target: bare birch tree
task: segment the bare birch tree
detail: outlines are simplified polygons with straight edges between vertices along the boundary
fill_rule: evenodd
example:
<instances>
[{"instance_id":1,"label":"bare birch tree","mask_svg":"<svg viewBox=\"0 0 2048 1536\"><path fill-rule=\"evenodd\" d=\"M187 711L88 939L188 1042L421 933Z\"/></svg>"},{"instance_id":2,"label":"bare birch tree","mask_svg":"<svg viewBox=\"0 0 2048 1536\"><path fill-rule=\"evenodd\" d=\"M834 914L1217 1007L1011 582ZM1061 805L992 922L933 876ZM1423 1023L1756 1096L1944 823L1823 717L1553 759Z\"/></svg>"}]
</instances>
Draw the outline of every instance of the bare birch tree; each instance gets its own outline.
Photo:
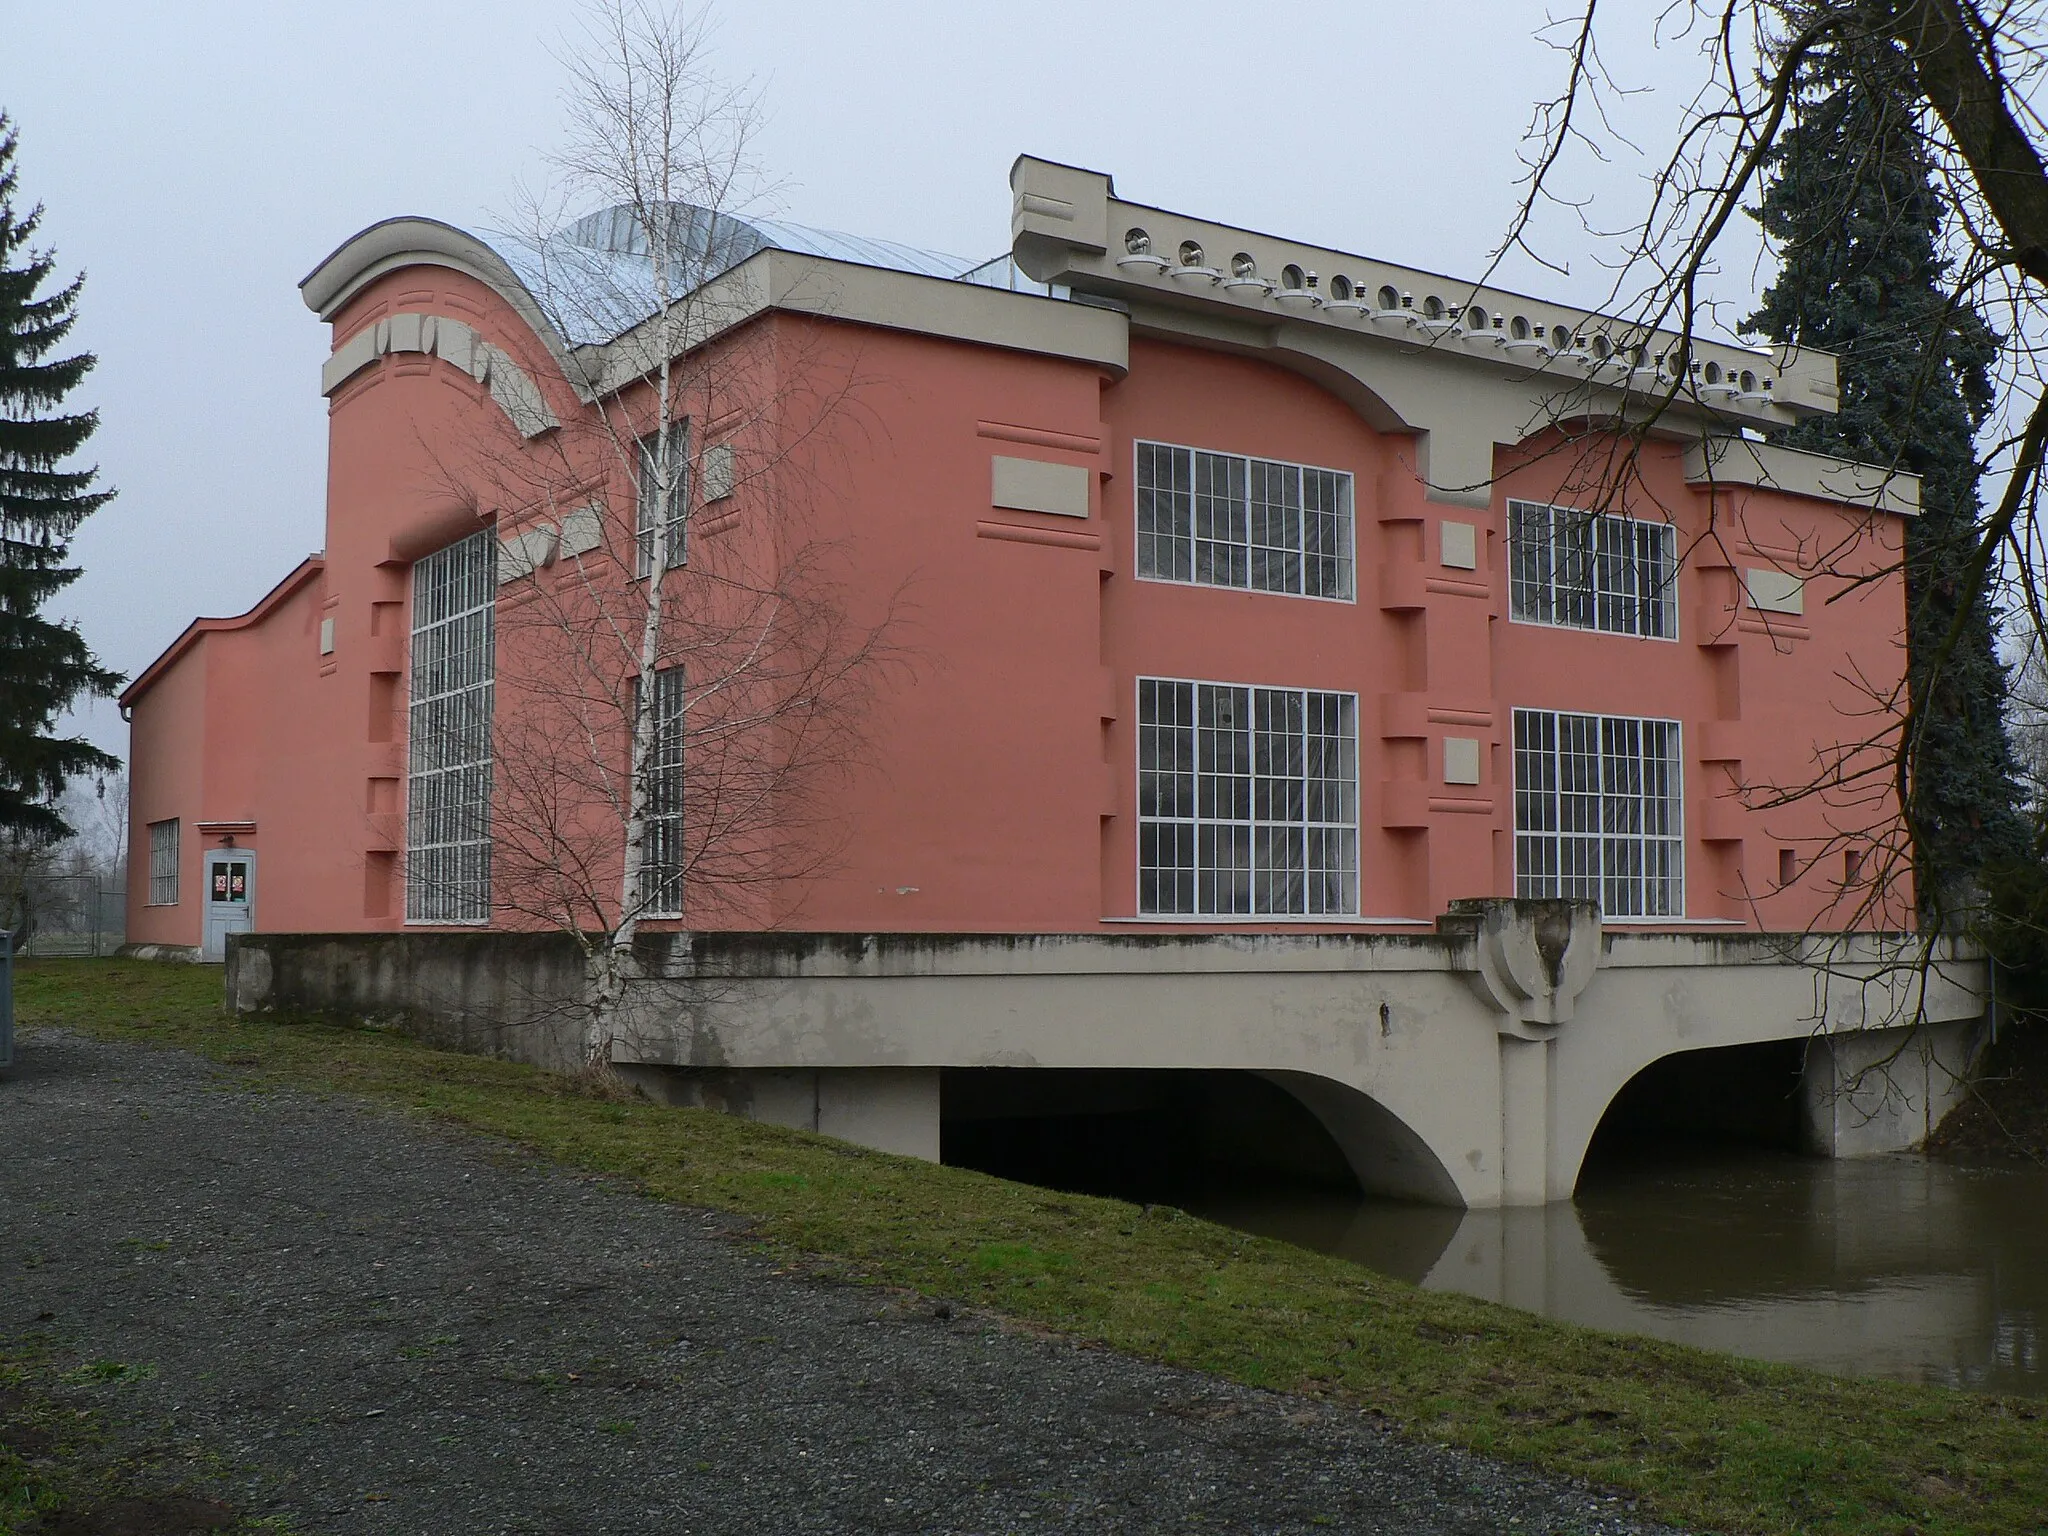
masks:
<instances>
[{"instance_id":1,"label":"bare birch tree","mask_svg":"<svg viewBox=\"0 0 2048 1536\"><path fill-rule=\"evenodd\" d=\"M595 1068L609 1062L630 993L652 984L634 950L646 922L770 928L788 917L805 881L829 866L841 833L834 794L861 750L865 701L887 659L892 605L845 583L845 547L823 533L859 374L852 344L815 324L780 324L742 271L757 239L743 216L763 193L751 150L760 116L752 93L721 81L709 66L705 22L645 0L594 0L582 39L566 53L570 131L546 193L525 198L513 236L522 277L567 349L565 373L585 407L524 441L475 444L443 461L443 474L496 523L498 545L491 904L495 921L553 928L573 937L586 959L583 1056Z\"/></svg>"}]
</instances>

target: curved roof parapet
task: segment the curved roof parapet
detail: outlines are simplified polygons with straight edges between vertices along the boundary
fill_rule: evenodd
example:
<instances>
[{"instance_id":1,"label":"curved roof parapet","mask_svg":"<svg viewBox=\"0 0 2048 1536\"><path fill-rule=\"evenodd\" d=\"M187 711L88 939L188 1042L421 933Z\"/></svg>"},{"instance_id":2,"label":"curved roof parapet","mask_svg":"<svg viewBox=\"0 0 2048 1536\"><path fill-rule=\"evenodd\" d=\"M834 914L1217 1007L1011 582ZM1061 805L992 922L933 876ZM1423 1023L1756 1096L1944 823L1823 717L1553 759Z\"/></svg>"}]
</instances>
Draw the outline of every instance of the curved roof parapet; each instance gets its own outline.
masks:
<instances>
[{"instance_id":1,"label":"curved roof parapet","mask_svg":"<svg viewBox=\"0 0 2048 1536\"><path fill-rule=\"evenodd\" d=\"M372 225L336 249L300 285L306 304L326 320L373 278L403 265L425 263L462 271L497 290L559 354L568 348L608 343L656 313L664 289L655 272L648 223L628 204L594 212L545 237L499 231L472 233L434 219L407 216ZM685 203L666 204L667 296L673 303L766 249L936 278L1047 295L1052 291L1018 272L1008 253L990 260L972 260L903 244L776 220L740 217Z\"/></svg>"},{"instance_id":2,"label":"curved roof parapet","mask_svg":"<svg viewBox=\"0 0 2048 1536\"><path fill-rule=\"evenodd\" d=\"M321 319L331 321L344 304L376 278L408 266L433 265L459 271L485 284L506 299L567 369L567 350L560 332L521 277L495 247L473 234L439 220L418 216L399 216L368 226L333 251L299 283L302 299Z\"/></svg>"}]
</instances>

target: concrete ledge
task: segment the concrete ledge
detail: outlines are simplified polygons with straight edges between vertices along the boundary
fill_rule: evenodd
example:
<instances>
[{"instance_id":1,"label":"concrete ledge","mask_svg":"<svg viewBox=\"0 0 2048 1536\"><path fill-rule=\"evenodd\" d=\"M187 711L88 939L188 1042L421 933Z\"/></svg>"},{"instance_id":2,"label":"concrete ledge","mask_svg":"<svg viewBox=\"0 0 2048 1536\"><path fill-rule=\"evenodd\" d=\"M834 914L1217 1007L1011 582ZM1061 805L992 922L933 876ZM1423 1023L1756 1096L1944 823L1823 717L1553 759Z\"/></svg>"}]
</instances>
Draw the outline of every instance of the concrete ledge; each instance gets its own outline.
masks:
<instances>
[{"instance_id":1,"label":"concrete ledge","mask_svg":"<svg viewBox=\"0 0 2048 1536\"><path fill-rule=\"evenodd\" d=\"M123 944L115 952L116 957L158 962L181 963L201 963L201 949L197 946L145 943Z\"/></svg>"},{"instance_id":2,"label":"concrete ledge","mask_svg":"<svg viewBox=\"0 0 2048 1536\"><path fill-rule=\"evenodd\" d=\"M228 940L226 986L229 1009L239 1015L277 1011L337 1014L398 1027L433 1044L565 1070L582 1065L584 963L580 948L564 934L476 932L440 933L383 932L351 934L240 934Z\"/></svg>"},{"instance_id":3,"label":"concrete ledge","mask_svg":"<svg viewBox=\"0 0 2048 1536\"><path fill-rule=\"evenodd\" d=\"M1970 954L1904 934L1602 933L1590 904L1489 899L1457 903L1438 934L1051 934L671 933L643 935L635 950L638 972L600 1044L612 1064L672 1102L701 1103L914 1154L931 1155L938 1075L950 1069L1196 1070L1253 1073L1284 1089L1321 1120L1364 1188L1451 1205L1536 1205L1570 1196L1591 1138L1617 1093L1665 1058L1774 1041L1811 1042L1807 1113L1825 1150L1854 1156L1915 1145L1961 1081L1984 1007L1985 962ZM441 931L237 936L229 942L228 993L235 1012L302 1009L389 1021L434 1043L572 1070L587 1059L584 951L569 935Z\"/></svg>"}]
</instances>

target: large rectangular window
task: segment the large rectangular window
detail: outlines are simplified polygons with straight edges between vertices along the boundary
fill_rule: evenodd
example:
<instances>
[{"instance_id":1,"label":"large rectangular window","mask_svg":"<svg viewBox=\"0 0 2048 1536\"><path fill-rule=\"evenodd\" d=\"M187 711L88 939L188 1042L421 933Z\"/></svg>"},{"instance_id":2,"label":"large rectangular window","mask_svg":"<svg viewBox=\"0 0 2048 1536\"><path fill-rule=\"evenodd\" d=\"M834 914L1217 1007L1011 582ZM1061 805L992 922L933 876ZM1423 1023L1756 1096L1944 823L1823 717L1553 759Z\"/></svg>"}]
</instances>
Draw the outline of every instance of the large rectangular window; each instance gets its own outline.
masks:
<instances>
[{"instance_id":1,"label":"large rectangular window","mask_svg":"<svg viewBox=\"0 0 2048 1536\"><path fill-rule=\"evenodd\" d=\"M147 829L149 837L148 904L153 906L177 904L180 898L179 887L181 824L178 818L150 822Z\"/></svg>"},{"instance_id":2,"label":"large rectangular window","mask_svg":"<svg viewBox=\"0 0 2048 1536\"><path fill-rule=\"evenodd\" d=\"M651 699L652 738L645 763L646 787L645 830L642 842L642 915L649 917L678 917L682 915L684 863L683 830L684 672L674 666L654 672Z\"/></svg>"},{"instance_id":3,"label":"large rectangular window","mask_svg":"<svg viewBox=\"0 0 2048 1536\"><path fill-rule=\"evenodd\" d=\"M1136 496L1138 575L1148 578L1344 600L1354 596L1352 476L1345 472L1140 441L1137 445Z\"/></svg>"},{"instance_id":4,"label":"large rectangular window","mask_svg":"<svg viewBox=\"0 0 2048 1536\"><path fill-rule=\"evenodd\" d=\"M406 919L418 923L481 923L490 916L492 730L495 663L494 612L497 548L495 532L486 530L414 563L410 672Z\"/></svg>"},{"instance_id":5,"label":"large rectangular window","mask_svg":"<svg viewBox=\"0 0 2048 1536\"><path fill-rule=\"evenodd\" d=\"M1357 699L1351 694L1154 679L1139 680L1139 911L1158 915L1354 915L1358 907Z\"/></svg>"},{"instance_id":6,"label":"large rectangular window","mask_svg":"<svg viewBox=\"0 0 2048 1536\"><path fill-rule=\"evenodd\" d=\"M1676 529L1668 524L1523 501L1508 502L1511 616L1518 621L1643 637L1675 639L1677 634L1676 585Z\"/></svg>"},{"instance_id":7,"label":"large rectangular window","mask_svg":"<svg viewBox=\"0 0 2048 1536\"><path fill-rule=\"evenodd\" d=\"M1684 911L1681 730L1677 721L1518 709L1514 711L1516 895L1522 898L1565 897L1596 900L1607 917L1679 917Z\"/></svg>"},{"instance_id":8,"label":"large rectangular window","mask_svg":"<svg viewBox=\"0 0 2048 1536\"><path fill-rule=\"evenodd\" d=\"M637 574L643 578L684 564L686 553L688 468L688 433L684 423L674 423L667 429L666 463L662 462L663 434L657 431L639 440L637 447L636 490Z\"/></svg>"}]
</instances>

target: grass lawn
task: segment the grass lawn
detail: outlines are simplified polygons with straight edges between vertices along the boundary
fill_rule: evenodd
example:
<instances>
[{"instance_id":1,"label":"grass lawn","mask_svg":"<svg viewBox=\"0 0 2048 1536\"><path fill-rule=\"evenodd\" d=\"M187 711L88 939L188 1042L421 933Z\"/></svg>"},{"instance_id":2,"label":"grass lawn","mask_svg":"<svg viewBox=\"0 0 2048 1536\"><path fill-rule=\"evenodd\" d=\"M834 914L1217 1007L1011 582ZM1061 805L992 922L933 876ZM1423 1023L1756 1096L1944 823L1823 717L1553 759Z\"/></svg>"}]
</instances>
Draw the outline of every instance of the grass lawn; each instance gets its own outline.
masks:
<instances>
[{"instance_id":1,"label":"grass lawn","mask_svg":"<svg viewBox=\"0 0 2048 1536\"><path fill-rule=\"evenodd\" d=\"M114 960L26 963L16 985L19 1023L191 1050L263 1082L372 1099L513 1140L565 1165L620 1175L657 1198L750 1215L760 1241L812 1269L979 1306L1117 1349L1273 1389L1317 1394L1373 1411L1409 1433L1626 1490L1657 1518L1723 1533L2021 1533L2048 1525L2048 1404L1830 1376L1563 1325L1480 1300L1420 1290L1326 1256L1226 1229L1173 1210L1050 1192L710 1113L612 1101L571 1077L427 1048L396 1034L309 1020L233 1021L222 1014L220 970Z\"/></svg>"}]
</instances>

